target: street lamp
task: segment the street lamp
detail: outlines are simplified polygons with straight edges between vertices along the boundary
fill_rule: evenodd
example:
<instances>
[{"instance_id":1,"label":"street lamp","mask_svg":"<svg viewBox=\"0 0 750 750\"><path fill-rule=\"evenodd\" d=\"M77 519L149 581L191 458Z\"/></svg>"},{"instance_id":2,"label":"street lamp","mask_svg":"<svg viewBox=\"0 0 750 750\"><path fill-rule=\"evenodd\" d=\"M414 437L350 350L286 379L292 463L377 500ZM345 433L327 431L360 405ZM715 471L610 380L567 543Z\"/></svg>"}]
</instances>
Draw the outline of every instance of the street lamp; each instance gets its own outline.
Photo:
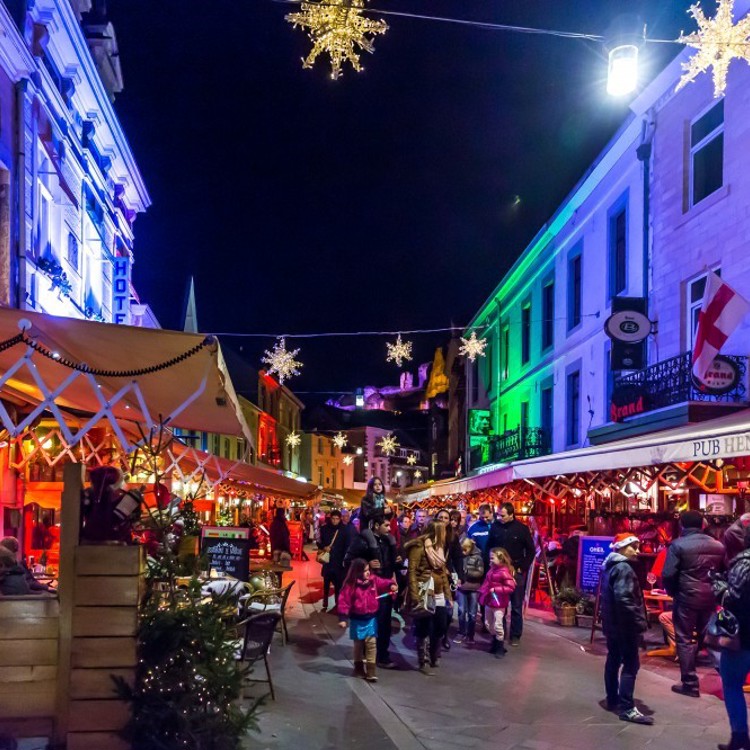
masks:
<instances>
[{"instance_id":1,"label":"street lamp","mask_svg":"<svg viewBox=\"0 0 750 750\"><path fill-rule=\"evenodd\" d=\"M635 91L638 84L638 64L639 48L643 40L643 34L639 32L639 22L636 17L629 15L624 15L616 18L609 28L605 36L604 46L608 54L608 66L607 93L613 96L624 96Z\"/></svg>"}]
</instances>

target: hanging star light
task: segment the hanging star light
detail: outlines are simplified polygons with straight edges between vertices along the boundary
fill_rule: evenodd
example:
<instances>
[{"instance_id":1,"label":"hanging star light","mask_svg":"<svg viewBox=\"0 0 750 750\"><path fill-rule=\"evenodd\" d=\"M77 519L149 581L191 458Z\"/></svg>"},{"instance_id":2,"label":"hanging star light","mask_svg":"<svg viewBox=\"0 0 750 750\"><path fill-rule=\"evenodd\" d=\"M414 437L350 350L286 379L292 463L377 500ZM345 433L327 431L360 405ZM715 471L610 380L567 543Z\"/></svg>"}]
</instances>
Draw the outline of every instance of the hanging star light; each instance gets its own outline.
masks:
<instances>
[{"instance_id":1,"label":"hanging star light","mask_svg":"<svg viewBox=\"0 0 750 750\"><path fill-rule=\"evenodd\" d=\"M339 449L343 449L348 442L348 438L340 430L333 438L333 442Z\"/></svg>"},{"instance_id":2,"label":"hanging star light","mask_svg":"<svg viewBox=\"0 0 750 750\"><path fill-rule=\"evenodd\" d=\"M408 341L402 341L401 334L399 334L395 343L386 342L388 352L386 361L389 362L393 361L400 368L404 361L412 361L412 342Z\"/></svg>"},{"instance_id":3,"label":"hanging star light","mask_svg":"<svg viewBox=\"0 0 750 750\"><path fill-rule=\"evenodd\" d=\"M688 11L698 25L698 30L686 36L681 34L678 41L698 50L687 62L682 63L683 75L675 90L679 90L710 68L713 68L714 97L718 98L724 95L729 64L733 58L743 59L750 64L750 15L734 24L733 19L734 0L719 0L717 11L713 19L707 19L699 5L693 4Z\"/></svg>"},{"instance_id":4,"label":"hanging star light","mask_svg":"<svg viewBox=\"0 0 750 750\"><path fill-rule=\"evenodd\" d=\"M410 465L415 465L417 462L417 455L413 453L412 453L407 456L407 464Z\"/></svg>"},{"instance_id":5,"label":"hanging star light","mask_svg":"<svg viewBox=\"0 0 750 750\"><path fill-rule=\"evenodd\" d=\"M312 68L317 57L322 53L328 53L331 63L331 78L335 80L339 78L342 72L342 65L348 61L357 72L361 72L360 51L372 53L374 49L372 36L386 33L388 27L385 21L372 19L363 16L366 0L324 0L320 2L302 2L300 12L288 14L285 18L295 28L300 27L307 30L309 37L313 43L313 47L309 54L303 61L303 68Z\"/></svg>"},{"instance_id":6,"label":"hanging star light","mask_svg":"<svg viewBox=\"0 0 750 750\"><path fill-rule=\"evenodd\" d=\"M286 436L285 441L290 448L294 448L298 447L301 443L301 436L298 432L293 431Z\"/></svg>"},{"instance_id":7,"label":"hanging star light","mask_svg":"<svg viewBox=\"0 0 750 750\"><path fill-rule=\"evenodd\" d=\"M347 454L349 455L344 456L343 461L346 466L351 465L353 462L353 457L351 454Z\"/></svg>"},{"instance_id":8,"label":"hanging star light","mask_svg":"<svg viewBox=\"0 0 750 750\"><path fill-rule=\"evenodd\" d=\"M414 478L418 480L421 479L422 475L422 473L418 468L413 474Z\"/></svg>"},{"instance_id":9,"label":"hanging star light","mask_svg":"<svg viewBox=\"0 0 750 750\"><path fill-rule=\"evenodd\" d=\"M469 361L474 362L478 356L486 356L484 350L487 345L487 339L477 339L476 332L472 331L471 336L467 339L461 337L462 346L459 349L459 355L467 357Z\"/></svg>"},{"instance_id":10,"label":"hanging star light","mask_svg":"<svg viewBox=\"0 0 750 750\"><path fill-rule=\"evenodd\" d=\"M396 451L400 446L395 435L391 434L383 437L377 444L383 455L394 455Z\"/></svg>"},{"instance_id":11,"label":"hanging star light","mask_svg":"<svg viewBox=\"0 0 750 750\"><path fill-rule=\"evenodd\" d=\"M294 357L300 352L299 348L292 351L286 350L285 339L286 338L282 337L275 343L272 351L265 350L265 355L260 361L269 365L268 374L277 373L279 383L283 384L285 380L293 376L299 375L299 369L303 366L301 362L295 360Z\"/></svg>"}]
</instances>

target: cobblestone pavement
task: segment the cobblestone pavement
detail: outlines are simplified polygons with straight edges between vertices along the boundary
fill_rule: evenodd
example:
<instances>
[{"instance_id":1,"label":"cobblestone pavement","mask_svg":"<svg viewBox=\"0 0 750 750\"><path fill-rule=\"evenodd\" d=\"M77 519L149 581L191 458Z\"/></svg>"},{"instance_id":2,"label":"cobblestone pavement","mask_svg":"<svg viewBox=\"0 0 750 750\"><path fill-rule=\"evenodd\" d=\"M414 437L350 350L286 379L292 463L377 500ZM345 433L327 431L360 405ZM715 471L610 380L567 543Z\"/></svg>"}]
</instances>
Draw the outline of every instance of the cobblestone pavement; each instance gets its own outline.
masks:
<instances>
[{"instance_id":1,"label":"cobblestone pavement","mask_svg":"<svg viewBox=\"0 0 750 750\"><path fill-rule=\"evenodd\" d=\"M680 677L675 664L668 659L643 657L635 694L643 710L654 712L654 727L630 725L598 707L603 695L604 648L600 636L590 648L586 631L559 627L543 619L528 617L520 648L512 648L504 660L495 660L478 647L472 650L455 645L443 658L435 676L427 677L416 671L412 640L402 628L394 635L392 653L401 670L379 671L379 682L373 685L351 677L351 643L334 615L321 613L319 566L314 561L295 564L293 577L297 583L287 611L291 642L283 647L276 638L270 659L278 700L265 702L260 713L260 733L251 735L244 746L249 750L295 749L302 750L469 750L554 750L606 749L713 750L730 735L717 677L708 664L700 668L703 696L698 700L672 694L669 686ZM660 638L654 628L650 638Z\"/></svg>"}]
</instances>

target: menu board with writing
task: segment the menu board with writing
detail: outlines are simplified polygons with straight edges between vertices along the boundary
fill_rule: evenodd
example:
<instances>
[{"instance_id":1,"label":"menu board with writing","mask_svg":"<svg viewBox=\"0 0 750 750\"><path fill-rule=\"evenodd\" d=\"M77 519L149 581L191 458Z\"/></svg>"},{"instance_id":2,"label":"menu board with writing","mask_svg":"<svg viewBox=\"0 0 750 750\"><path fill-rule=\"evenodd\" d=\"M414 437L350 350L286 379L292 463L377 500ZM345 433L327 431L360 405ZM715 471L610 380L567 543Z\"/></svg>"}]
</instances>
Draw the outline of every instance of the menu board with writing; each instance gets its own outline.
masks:
<instances>
[{"instance_id":1,"label":"menu board with writing","mask_svg":"<svg viewBox=\"0 0 750 750\"><path fill-rule=\"evenodd\" d=\"M202 551L209 559L211 567L243 581L249 581L249 561L250 541L246 539L207 538L202 539Z\"/></svg>"},{"instance_id":2,"label":"menu board with writing","mask_svg":"<svg viewBox=\"0 0 750 750\"><path fill-rule=\"evenodd\" d=\"M578 560L577 583L578 588L585 593L596 594L599 584L603 562L611 551L609 544L614 540L612 536L582 536L580 539Z\"/></svg>"}]
</instances>

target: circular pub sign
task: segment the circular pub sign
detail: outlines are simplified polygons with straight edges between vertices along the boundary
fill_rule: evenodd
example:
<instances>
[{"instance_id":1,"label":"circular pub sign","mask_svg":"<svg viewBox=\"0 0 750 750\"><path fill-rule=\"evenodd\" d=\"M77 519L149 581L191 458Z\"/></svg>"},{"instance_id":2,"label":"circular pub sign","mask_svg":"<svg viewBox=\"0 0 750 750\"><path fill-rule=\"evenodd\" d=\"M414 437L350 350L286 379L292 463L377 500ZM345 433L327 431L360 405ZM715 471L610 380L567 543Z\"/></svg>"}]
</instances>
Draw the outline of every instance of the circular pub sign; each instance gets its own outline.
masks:
<instances>
[{"instance_id":1,"label":"circular pub sign","mask_svg":"<svg viewBox=\"0 0 750 750\"><path fill-rule=\"evenodd\" d=\"M706 373L702 382L693 376L693 383L700 391L720 395L728 392L735 388L739 379L739 372L737 367L731 360L724 356L718 355L713 361Z\"/></svg>"},{"instance_id":2,"label":"circular pub sign","mask_svg":"<svg viewBox=\"0 0 750 750\"><path fill-rule=\"evenodd\" d=\"M650 320L647 316L640 312L632 310L623 310L614 313L606 320L604 325L605 333L611 338L615 340L627 343L638 343L645 340L651 334L652 324Z\"/></svg>"}]
</instances>

